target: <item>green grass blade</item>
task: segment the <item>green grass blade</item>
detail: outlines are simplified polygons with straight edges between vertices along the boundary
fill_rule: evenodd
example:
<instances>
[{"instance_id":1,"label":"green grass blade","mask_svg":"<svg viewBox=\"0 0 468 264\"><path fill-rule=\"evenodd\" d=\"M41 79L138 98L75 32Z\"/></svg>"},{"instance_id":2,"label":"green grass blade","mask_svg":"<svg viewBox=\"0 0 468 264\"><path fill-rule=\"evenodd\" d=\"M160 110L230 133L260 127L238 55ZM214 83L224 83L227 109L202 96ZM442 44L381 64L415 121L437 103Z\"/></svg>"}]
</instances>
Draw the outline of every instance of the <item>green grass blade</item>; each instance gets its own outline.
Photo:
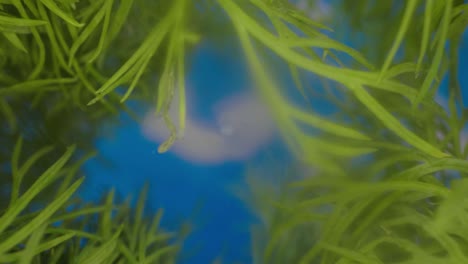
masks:
<instances>
[{"instance_id":1,"label":"green grass blade","mask_svg":"<svg viewBox=\"0 0 468 264\"><path fill-rule=\"evenodd\" d=\"M13 33L5 32L3 32L4 37L14 46L20 50L26 53L28 53L27 49L26 48L21 41L17 34Z\"/></svg>"},{"instance_id":2,"label":"green grass blade","mask_svg":"<svg viewBox=\"0 0 468 264\"><path fill-rule=\"evenodd\" d=\"M76 27L81 27L85 25L81 23L80 23L59 8L53 0L38 0L45 6L53 13L64 20L66 22Z\"/></svg>"},{"instance_id":3,"label":"green grass blade","mask_svg":"<svg viewBox=\"0 0 468 264\"><path fill-rule=\"evenodd\" d=\"M104 206L105 210L101 213L101 217L100 226L101 224L100 235L102 235L104 239L105 238L111 237L112 227L113 227L112 222L112 217L114 206L114 198L115 190L111 189L107 195Z\"/></svg>"},{"instance_id":4,"label":"green grass blade","mask_svg":"<svg viewBox=\"0 0 468 264\"><path fill-rule=\"evenodd\" d=\"M280 40L285 45L291 47L310 47L326 49L332 49L346 53L348 55L358 62L365 66L365 67L369 69L373 69L374 67L362 54L352 48L345 45L339 42L333 40L325 36L324 37L310 38L293 38L285 40Z\"/></svg>"},{"instance_id":5,"label":"green grass blade","mask_svg":"<svg viewBox=\"0 0 468 264\"><path fill-rule=\"evenodd\" d=\"M30 19L24 18L18 18L0 15L0 25L6 26L25 27L30 27L41 26L47 24L47 21Z\"/></svg>"},{"instance_id":6,"label":"green grass blade","mask_svg":"<svg viewBox=\"0 0 468 264\"><path fill-rule=\"evenodd\" d=\"M358 86L354 86L353 91L356 96L377 118L383 122L385 126L396 134L404 140L409 144L427 154L434 157L439 158L449 157L450 155L445 153L433 146L410 131L406 128L393 116L377 101L367 92L363 88Z\"/></svg>"},{"instance_id":7,"label":"green grass blade","mask_svg":"<svg viewBox=\"0 0 468 264\"><path fill-rule=\"evenodd\" d=\"M71 156L74 151L75 147L69 147L62 157L58 160L42 174L26 192L13 204L11 204L5 213L0 219L0 234L3 232L26 207L30 203L34 197L46 187L54 180L55 180L59 171L60 171Z\"/></svg>"},{"instance_id":8,"label":"green grass blade","mask_svg":"<svg viewBox=\"0 0 468 264\"><path fill-rule=\"evenodd\" d=\"M370 138L362 133L348 127L343 126L332 122L325 119L317 116L311 113L306 112L299 109L291 106L288 111L290 112L291 117L301 122L309 125L331 134L357 140L370 140Z\"/></svg>"},{"instance_id":9,"label":"green grass blade","mask_svg":"<svg viewBox=\"0 0 468 264\"><path fill-rule=\"evenodd\" d=\"M21 167L16 169L12 171L13 173L13 184L12 189L11 202L9 203L13 204L17 199L19 195L20 183L21 185L22 180L31 167L41 158L46 155L51 151L52 151L53 147L44 147L33 154ZM14 157L15 162L14 164L12 161L12 165L15 164L16 167L19 159L19 156L15 156ZM19 155L20 153L15 154Z\"/></svg>"},{"instance_id":10,"label":"green grass blade","mask_svg":"<svg viewBox=\"0 0 468 264\"><path fill-rule=\"evenodd\" d=\"M80 264L95 264L106 263L109 258L114 254L118 244L118 237L119 237L122 230L121 226L118 231L114 234L114 236L102 245L99 247L94 249L88 254L77 262Z\"/></svg>"},{"instance_id":11,"label":"green grass blade","mask_svg":"<svg viewBox=\"0 0 468 264\"><path fill-rule=\"evenodd\" d=\"M407 0L407 4L405 10L401 24L396 37L390 51L386 58L382 68L380 74L379 80L381 80L383 76L391 65L397 52L410 25L411 19L416 8L419 0Z\"/></svg>"},{"instance_id":12,"label":"green grass blade","mask_svg":"<svg viewBox=\"0 0 468 264\"><path fill-rule=\"evenodd\" d=\"M417 67L416 72L419 73L420 69L421 69L423 60L426 55L426 52L429 45L430 39L430 32L432 20L432 12L434 1L435 0L427 0L426 3L425 11L424 16L424 20L423 33L421 42L420 51L417 63Z\"/></svg>"},{"instance_id":13,"label":"green grass blade","mask_svg":"<svg viewBox=\"0 0 468 264\"><path fill-rule=\"evenodd\" d=\"M132 234L133 234L130 241L130 248L132 251L136 250L138 242L139 237L138 236L139 230L141 230L143 226L142 225L144 214L143 216L146 201L147 199L148 185L146 184L141 191L138 200L135 210L134 221L135 221L133 225Z\"/></svg>"},{"instance_id":14,"label":"green grass blade","mask_svg":"<svg viewBox=\"0 0 468 264\"><path fill-rule=\"evenodd\" d=\"M169 22L167 18L160 23L158 23L148 37L133 55L125 62L123 66L118 69L96 92L96 97L89 102L88 105L91 105L99 101L106 95L118 86L125 76L127 72L131 71L133 67L134 68L141 65L142 60L154 53L158 48L169 29ZM136 73L139 69L134 69Z\"/></svg>"},{"instance_id":15,"label":"green grass blade","mask_svg":"<svg viewBox=\"0 0 468 264\"><path fill-rule=\"evenodd\" d=\"M29 222L23 227L10 236L2 242L0 244L0 254L4 253L12 248L22 241L32 233L39 227L43 224L47 222L50 217L65 204L68 200L75 192L83 182L84 178L81 178L72 185L63 193L59 196L36 216L36 217Z\"/></svg>"},{"instance_id":16,"label":"green grass blade","mask_svg":"<svg viewBox=\"0 0 468 264\"><path fill-rule=\"evenodd\" d=\"M29 254L33 254L31 255L35 256L45 251L47 251L53 249L54 253L61 250L61 248L57 248L57 246L74 237L74 232L68 232L67 234L57 237L47 241L43 242L35 248L36 249L32 251L26 250L26 249L22 251L9 254L1 255L0 256L0 261L4 263L13 263L19 260L23 256ZM51 261L47 263L58 263L56 262ZM31 262L26 262L29 263L33 263Z\"/></svg>"},{"instance_id":17,"label":"green grass blade","mask_svg":"<svg viewBox=\"0 0 468 264\"><path fill-rule=\"evenodd\" d=\"M78 50L81 46L90 36L101 23L105 15L107 10L104 7L99 10L88 24L84 27L79 36L73 43L73 44L70 49L70 50L68 65L70 68L72 64L72 62Z\"/></svg>"},{"instance_id":18,"label":"green grass blade","mask_svg":"<svg viewBox=\"0 0 468 264\"><path fill-rule=\"evenodd\" d=\"M19 263L20 264L27 264L31 263L34 256L37 250L39 244L44 234L45 230L47 226L46 224L41 225L36 231L33 232L25 246L25 250L22 252L24 252L21 256Z\"/></svg>"},{"instance_id":19,"label":"green grass blade","mask_svg":"<svg viewBox=\"0 0 468 264\"><path fill-rule=\"evenodd\" d=\"M0 96L12 95L20 93L36 93L40 91L55 90L60 89L60 85L75 83L78 80L74 78L58 78L54 79L40 79L28 81L24 82L0 89Z\"/></svg>"},{"instance_id":20,"label":"green grass blade","mask_svg":"<svg viewBox=\"0 0 468 264\"><path fill-rule=\"evenodd\" d=\"M102 28L102 32L101 32L98 44L95 50L88 56L86 56L87 63L91 63L97 59L102 52L108 36L108 30L109 28L112 10L113 0L107 0L104 8L106 12L105 13L104 20Z\"/></svg>"},{"instance_id":21,"label":"green grass blade","mask_svg":"<svg viewBox=\"0 0 468 264\"><path fill-rule=\"evenodd\" d=\"M441 32L439 37L437 40L437 46L433 60L429 69L429 71L423 83L416 100L413 102L414 110L419 104L425 97L429 91L433 82L437 79L437 75L441 64L442 64L443 56L445 51L445 47L447 40L448 32L450 24L452 8L452 0L446 0L445 4L444 15L443 15L440 28Z\"/></svg>"}]
</instances>

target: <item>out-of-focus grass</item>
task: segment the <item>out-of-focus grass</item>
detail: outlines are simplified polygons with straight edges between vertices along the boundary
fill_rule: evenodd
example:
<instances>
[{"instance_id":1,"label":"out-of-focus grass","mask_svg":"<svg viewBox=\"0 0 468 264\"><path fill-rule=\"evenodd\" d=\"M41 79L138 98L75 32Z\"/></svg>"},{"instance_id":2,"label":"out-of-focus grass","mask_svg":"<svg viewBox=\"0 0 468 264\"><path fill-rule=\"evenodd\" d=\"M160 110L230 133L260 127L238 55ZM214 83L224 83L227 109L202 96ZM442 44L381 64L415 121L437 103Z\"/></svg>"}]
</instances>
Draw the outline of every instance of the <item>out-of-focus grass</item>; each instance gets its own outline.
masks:
<instances>
[{"instance_id":1,"label":"out-of-focus grass","mask_svg":"<svg viewBox=\"0 0 468 264\"><path fill-rule=\"evenodd\" d=\"M227 0L222 0L235 26L253 73L266 97L275 108L286 138L296 151L299 159L315 169L308 177L284 182L280 191L266 188L263 181L252 182L252 195L263 202L255 206L264 224L257 227L253 237L256 263L468 263L467 222L467 198L468 188L465 177L468 170L465 147L461 145L460 138L466 117L458 82L458 49L461 35L466 28L467 5L459 1L410 1L398 3L391 1L365 1L343 2L340 14L352 22L373 15L380 25L365 25L375 30L368 36L368 43L361 46L363 53L342 49L330 60L323 60L324 56L330 57L333 40L321 36L318 30L312 35L310 26L303 30L304 24L289 22L301 15L299 11L289 10L287 5L277 5L277 10L282 10L281 18L272 18L273 6L267 6L260 1L251 1L269 16L274 30L262 26L260 22L248 18L243 8ZM325 92L313 95L323 100L333 102L339 111L322 122L317 122L323 118L310 111L296 110L293 102L286 101L265 64L261 64L258 50L269 48L287 63L292 64L302 70L302 74L313 74L321 77ZM450 112L446 112L435 100L440 80L448 76ZM295 119L319 130L313 136L301 129ZM299 28L301 37L290 30L288 38L283 37L286 26L278 27L280 23ZM370 63L373 52L380 52L382 64ZM309 39L326 41L324 45L312 50L307 48L315 43ZM355 59L355 63L334 62L345 55ZM380 42L383 37L393 38L389 44ZM392 16L393 20L379 20L379 13L384 19ZM363 64L362 58L371 58ZM351 31L361 29L346 28Z\"/></svg>"},{"instance_id":2,"label":"out-of-focus grass","mask_svg":"<svg viewBox=\"0 0 468 264\"><path fill-rule=\"evenodd\" d=\"M114 192L111 190L101 205L85 205L72 196L83 181L82 177L77 180L73 180L78 167L73 164L67 164L76 147L70 147L61 158L44 171L34 184L26 190L20 192L22 178L28 176L29 170L34 163L40 162L42 157L51 149L44 149L22 162L21 150L23 142L21 138L17 143L12 161L13 171L12 179L13 185L9 206L0 218L0 263L174 263L178 250L178 244L173 242L174 235L160 230L159 223L162 216L162 211L157 212L151 220L143 214L146 197L146 189L141 193L136 208L130 208L128 203L116 204L114 200ZM54 198L43 208L38 210L34 200L39 192L52 192Z\"/></svg>"}]
</instances>

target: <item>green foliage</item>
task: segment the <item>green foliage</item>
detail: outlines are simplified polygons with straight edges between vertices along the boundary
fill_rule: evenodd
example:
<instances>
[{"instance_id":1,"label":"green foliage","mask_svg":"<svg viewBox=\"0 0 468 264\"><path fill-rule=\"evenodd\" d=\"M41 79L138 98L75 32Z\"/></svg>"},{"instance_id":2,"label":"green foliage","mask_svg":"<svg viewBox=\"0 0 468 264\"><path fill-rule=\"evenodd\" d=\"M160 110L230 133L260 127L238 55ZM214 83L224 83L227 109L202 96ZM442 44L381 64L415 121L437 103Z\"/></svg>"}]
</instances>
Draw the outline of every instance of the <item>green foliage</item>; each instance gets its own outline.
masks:
<instances>
[{"instance_id":1,"label":"green foliage","mask_svg":"<svg viewBox=\"0 0 468 264\"><path fill-rule=\"evenodd\" d=\"M178 246L168 241L174 236L159 229L159 224L163 211L158 212L150 222L143 215L144 204L146 199L146 191L142 192L138 201L136 209L131 209L128 203L120 205L115 204L113 190L108 194L102 205L82 205L78 199L73 199L73 195L81 184L84 178L73 180L76 170L75 166L67 164L76 147L70 147L56 162L43 172L34 184L23 192L19 191L22 179L34 163L38 162L50 149L40 151L26 160L23 164L19 164L19 159L21 155L22 139L17 142L12 162L13 168L13 185L10 202L8 207L0 219L0 263L174 263L175 257L178 250ZM34 200L39 192L54 192L54 197L41 211L35 208Z\"/></svg>"},{"instance_id":2,"label":"green foliage","mask_svg":"<svg viewBox=\"0 0 468 264\"><path fill-rule=\"evenodd\" d=\"M256 234L257 262L267 263L468 263L467 199L468 185L466 181L468 148L461 145L461 135L467 116L461 97L458 72L459 43L468 21L468 6L461 1L411 0L407 1L369 0L343 1L336 11L341 18L335 25L326 26L314 21L286 0L213 0L209 1L85 0L0 0L0 114L2 118L0 162L11 164L11 172L0 171L1 186L10 188L11 192L0 221L0 261L61 263L71 259L81 263L108 262L173 263L177 249L158 228L160 213L149 223L143 215L144 192L134 214L128 204L116 205L111 191L100 206L84 206L71 197L83 180L74 178L84 160L67 168L67 160L75 160L73 142L82 150L90 151L89 141L95 134L94 127L102 120L126 109L124 102L130 98L147 100L155 95L156 110L162 115L171 135L157 150L164 153L184 134L185 114L185 63L192 44L196 44L200 38L221 39L226 36L237 37L258 91L270 107L287 145L302 166L314 170L314 175L293 181L278 191L262 190L259 183L253 185L255 194L260 196L259 210L263 213L264 225ZM275 59L285 64L299 94L333 103L339 111L329 116L323 116L288 99L289 91L280 86L281 77L268 62ZM443 77L448 77L449 95L447 112L434 100ZM179 132L167 114L176 88L179 95ZM353 32L364 32L366 41L357 44L352 48L335 39L353 36ZM319 78L323 92L314 91L309 76ZM49 201L42 211L31 210L35 201ZM219 20L220 10L228 19L213 27ZM21 156L30 157L23 163L19 162ZM29 142L24 147L20 135ZM122 95L118 87L128 88Z\"/></svg>"},{"instance_id":3,"label":"green foliage","mask_svg":"<svg viewBox=\"0 0 468 264\"><path fill-rule=\"evenodd\" d=\"M468 263L468 244L466 230L468 213L466 204L468 189L466 178L468 165L465 146L460 141L462 130L466 121L466 108L462 103L458 78L458 46L461 35L466 28L466 3L451 1L379 1L378 5L369 1L343 1L343 11L349 21L367 21L362 27L372 27L367 42L361 46L363 57L371 59L373 52L379 52L379 63L362 64L354 52L340 50L361 64L340 62L335 65L321 58L330 54L333 41L317 50L302 50L307 46L287 45L300 37L301 43L308 43L309 39L316 39L320 32L313 34L301 29L300 36L290 32L288 38L282 36L273 19L269 16L277 32L273 32L245 15L241 6L225 0L226 8L235 25L253 72L265 96L275 108L281 127L301 160L306 162L315 170L306 177L286 183L279 193L263 187L264 182L253 182L252 188L253 199L272 202L256 206L256 210L262 213L263 224L254 232L256 259L259 263ZM332 102L340 110L322 123L305 121L325 119L313 113L295 109L293 103L286 101L264 65L260 62L257 50L262 46L269 48L286 62L313 74L321 76L327 91L318 98ZM445 76L449 76L449 113L434 102L439 83ZM304 132L294 119L320 130L318 135ZM369 23L366 16L371 14L380 20L378 25ZM267 13L272 13L259 1L250 1ZM363 30L358 26L347 30ZM393 19L384 19L390 12ZM251 39L257 39L256 47ZM315 56L307 54L319 51Z\"/></svg>"}]
</instances>

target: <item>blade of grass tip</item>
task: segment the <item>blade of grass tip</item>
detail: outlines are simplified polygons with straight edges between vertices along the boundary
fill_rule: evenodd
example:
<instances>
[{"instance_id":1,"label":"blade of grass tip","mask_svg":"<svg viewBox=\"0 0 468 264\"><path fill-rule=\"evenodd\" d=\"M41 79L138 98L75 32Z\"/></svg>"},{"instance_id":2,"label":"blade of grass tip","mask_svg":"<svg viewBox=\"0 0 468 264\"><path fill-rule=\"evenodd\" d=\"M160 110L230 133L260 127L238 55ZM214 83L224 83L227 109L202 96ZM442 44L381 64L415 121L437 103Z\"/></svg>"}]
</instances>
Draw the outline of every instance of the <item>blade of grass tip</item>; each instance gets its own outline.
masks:
<instances>
[{"instance_id":1,"label":"blade of grass tip","mask_svg":"<svg viewBox=\"0 0 468 264\"><path fill-rule=\"evenodd\" d=\"M423 32L420 49L420 53L418 59L416 69L416 76L418 76L421 68L422 66L422 62L426 54L430 39L430 33L432 18L432 12L434 1L435 0L427 0L424 15L424 19Z\"/></svg>"},{"instance_id":2,"label":"blade of grass tip","mask_svg":"<svg viewBox=\"0 0 468 264\"><path fill-rule=\"evenodd\" d=\"M392 131L397 135L403 139L409 144L427 154L434 157L439 158L449 157L450 155L445 153L438 149L433 146L410 131L405 127L393 116L377 101L363 88L359 86L355 85L351 85L353 91L355 95L370 111L374 113L378 119L382 121L384 125Z\"/></svg>"},{"instance_id":3,"label":"blade of grass tip","mask_svg":"<svg viewBox=\"0 0 468 264\"><path fill-rule=\"evenodd\" d=\"M59 8L53 0L38 0L45 6L53 13L64 20L66 22L76 27L81 27L85 25L81 23L80 23Z\"/></svg>"},{"instance_id":4,"label":"blade of grass tip","mask_svg":"<svg viewBox=\"0 0 468 264\"><path fill-rule=\"evenodd\" d=\"M143 188L140 193L136 207L134 216L135 218L133 226L132 234L133 234L132 238L130 242L130 249L135 252L138 241L138 236L143 220L143 216L148 190L148 184L145 184Z\"/></svg>"},{"instance_id":5,"label":"blade of grass tip","mask_svg":"<svg viewBox=\"0 0 468 264\"><path fill-rule=\"evenodd\" d=\"M108 31L110 23L110 19L112 12L113 0L108 0L110 1L106 1L105 10L106 10L103 23L102 30L97 47L90 55L87 59L87 63L91 63L96 60L101 53L105 44L106 40L108 36Z\"/></svg>"},{"instance_id":6,"label":"blade of grass tip","mask_svg":"<svg viewBox=\"0 0 468 264\"><path fill-rule=\"evenodd\" d=\"M75 70L76 74L86 89L93 94L95 94L95 89L93 85L86 77L76 59L73 63L73 67ZM117 114L119 112L116 108L115 106L114 106L105 99L104 98L99 101L102 103L104 109L111 113Z\"/></svg>"},{"instance_id":7,"label":"blade of grass tip","mask_svg":"<svg viewBox=\"0 0 468 264\"><path fill-rule=\"evenodd\" d=\"M101 217L100 234L105 238L107 238L111 236L111 232L113 227L112 222L112 217L114 206L114 198L115 190L116 189L112 188L107 195L105 202L105 210L102 212Z\"/></svg>"},{"instance_id":8,"label":"blade of grass tip","mask_svg":"<svg viewBox=\"0 0 468 264\"><path fill-rule=\"evenodd\" d=\"M4 37L14 46L20 50L26 53L28 53L27 49L25 47L21 41L17 34L13 33L5 32L3 32Z\"/></svg>"},{"instance_id":9,"label":"blade of grass tip","mask_svg":"<svg viewBox=\"0 0 468 264\"><path fill-rule=\"evenodd\" d=\"M93 157L97 156L97 151L90 151L83 156L77 161L72 165L69 168L67 174L64 178L60 185L57 189L57 195L63 192L71 183L75 176L76 175L80 172L85 162L89 161Z\"/></svg>"},{"instance_id":10,"label":"blade of grass tip","mask_svg":"<svg viewBox=\"0 0 468 264\"><path fill-rule=\"evenodd\" d=\"M96 97L89 102L88 105L91 105L99 101L106 95L111 92L122 79L126 74L129 71L141 63L142 58L144 58L149 54L153 53L157 48L160 44L169 30L170 26L169 21L167 18L155 25L148 37L145 39L143 43L131 57L109 78L106 81L96 92Z\"/></svg>"},{"instance_id":11,"label":"blade of grass tip","mask_svg":"<svg viewBox=\"0 0 468 264\"><path fill-rule=\"evenodd\" d=\"M452 4L452 0L446 0L444 12L441 23L441 34L437 42L437 48L431 65L428 73L416 98L413 104L413 108L415 111L419 104L425 97L432 85L432 84L437 77L437 73L442 62L443 57L445 50L445 45L447 41L447 36L451 18Z\"/></svg>"},{"instance_id":12,"label":"blade of grass tip","mask_svg":"<svg viewBox=\"0 0 468 264\"><path fill-rule=\"evenodd\" d=\"M46 32L49 39L51 51L50 53L54 59L58 60L57 61L63 68L65 70L73 76L74 74L73 72L68 65L64 56L62 49L60 48L60 44L58 43L56 35L65 33L53 28L51 23L48 23L45 27ZM46 20L50 21L47 11L44 6L39 4L38 7L38 11L41 17Z\"/></svg>"},{"instance_id":13,"label":"blade of grass tip","mask_svg":"<svg viewBox=\"0 0 468 264\"><path fill-rule=\"evenodd\" d=\"M47 221L56 211L62 207L75 192L83 182L84 178L80 178L61 195L51 203L44 209L33 219L20 229L6 239L0 243L0 254L4 253L12 248L22 241L39 227Z\"/></svg>"},{"instance_id":14,"label":"blade of grass tip","mask_svg":"<svg viewBox=\"0 0 468 264\"><path fill-rule=\"evenodd\" d=\"M71 156L74 151L75 147L69 147L62 157L58 160L42 174L24 194L13 204L11 204L5 213L0 219L0 234L7 228L20 213L40 191L41 191L51 182L55 179L59 171L65 164Z\"/></svg>"},{"instance_id":15,"label":"blade of grass tip","mask_svg":"<svg viewBox=\"0 0 468 264\"><path fill-rule=\"evenodd\" d=\"M149 230L148 233L149 233L153 236L156 236L158 232L159 224L161 223L161 219L164 213L164 210L161 208L160 208L154 217ZM153 238L151 238L150 241L151 242Z\"/></svg>"},{"instance_id":16,"label":"blade of grass tip","mask_svg":"<svg viewBox=\"0 0 468 264\"><path fill-rule=\"evenodd\" d=\"M121 226L114 235L114 236L98 248L94 249L82 259L81 259L77 262L80 264L87 264L91 263L95 264L106 263L106 259L107 260L115 253L118 243L118 238L122 232L123 226Z\"/></svg>"},{"instance_id":17,"label":"blade of grass tip","mask_svg":"<svg viewBox=\"0 0 468 264\"><path fill-rule=\"evenodd\" d=\"M417 0L408 0L399 30L387 57L380 72L379 81L381 80L383 76L390 66L397 52L410 25L411 19L419 1Z\"/></svg>"},{"instance_id":18,"label":"blade of grass tip","mask_svg":"<svg viewBox=\"0 0 468 264\"><path fill-rule=\"evenodd\" d=\"M68 65L70 68L72 65L72 61L74 58L78 50L85 41L89 39L91 35L100 24L103 19L105 15L107 10L106 10L105 6L103 6L86 26L84 27L79 36L74 42L70 49ZM108 2L110 1L105 1ZM102 34L101 37L102 39Z\"/></svg>"},{"instance_id":19,"label":"blade of grass tip","mask_svg":"<svg viewBox=\"0 0 468 264\"><path fill-rule=\"evenodd\" d=\"M54 148L51 146L47 147L45 147L37 151L13 174L13 179L12 198L11 203L12 205L14 201L16 201L19 195L19 190L21 182L24 177L31 167L41 158L50 152Z\"/></svg>"},{"instance_id":20,"label":"blade of grass tip","mask_svg":"<svg viewBox=\"0 0 468 264\"><path fill-rule=\"evenodd\" d=\"M157 47L157 46L148 54L142 58L141 62L138 63L139 68L134 75L133 79L129 87L124 95L120 100L121 103L125 102L130 96L137 85L141 77L147 68L147 66L151 60L151 59L156 51ZM137 65L133 66L136 67L136 66Z\"/></svg>"},{"instance_id":21,"label":"blade of grass tip","mask_svg":"<svg viewBox=\"0 0 468 264\"><path fill-rule=\"evenodd\" d=\"M33 258L37 251L38 246L43 236L45 230L47 226L47 224L43 224L43 225L38 228L38 229L34 231L28 240L25 246L25 248L22 252L19 264L27 264L31 263Z\"/></svg>"},{"instance_id":22,"label":"blade of grass tip","mask_svg":"<svg viewBox=\"0 0 468 264\"><path fill-rule=\"evenodd\" d=\"M112 22L110 25L108 39L110 43L118 34L127 20L127 18L133 6L134 0L127 0L125 1L119 1L117 5L118 5L118 9L117 10L112 18ZM106 46L109 44L108 42Z\"/></svg>"}]
</instances>

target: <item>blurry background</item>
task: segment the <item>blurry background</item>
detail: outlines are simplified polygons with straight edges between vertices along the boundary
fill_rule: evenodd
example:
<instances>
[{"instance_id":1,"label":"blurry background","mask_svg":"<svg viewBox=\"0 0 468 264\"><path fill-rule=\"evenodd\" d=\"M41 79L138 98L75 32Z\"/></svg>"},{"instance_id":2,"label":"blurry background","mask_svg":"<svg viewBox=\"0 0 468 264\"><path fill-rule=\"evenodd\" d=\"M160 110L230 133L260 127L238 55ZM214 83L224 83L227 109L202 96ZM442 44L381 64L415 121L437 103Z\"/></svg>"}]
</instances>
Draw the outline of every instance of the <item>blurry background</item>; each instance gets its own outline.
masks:
<instances>
[{"instance_id":1,"label":"blurry background","mask_svg":"<svg viewBox=\"0 0 468 264\"><path fill-rule=\"evenodd\" d=\"M80 194L86 200L92 201L100 199L101 195L111 188L115 188L121 200L128 196L136 197L145 183L149 183L148 210L153 211L159 208L164 208L162 227L175 232L188 223L190 232L182 251L180 263L209 263L221 259L223 263L252 263L251 226L259 221L249 209L249 204L239 197L238 190L247 188L246 177L249 168L261 166L265 176L273 185L277 179L282 177L289 167L294 165L292 160L273 127L267 129L273 134L265 135L265 141L254 148L251 154L236 159L222 158L215 162L201 162L192 160L175 151L159 154L157 149L161 141L149 138L144 132L144 121L138 122L123 113L118 117L118 123L105 124L100 128L99 135L95 142L100 152L99 158L93 159L86 163L85 169L88 176ZM192 104L189 110L190 120L221 137L230 137L224 134L217 118L216 105L238 95L254 91L240 50L235 44L224 44L221 48L209 41L202 40L190 56L190 63L186 80L188 90ZM370 24L369 16L361 21L355 17L364 15L355 10L351 1L340 4L341 10L350 10L349 17L336 15L339 11L333 11L332 1L317 1L316 9L311 1L295 1L298 6L305 9L309 15L333 26L337 30L333 36L360 50L366 50L378 65L383 59L391 42L378 37L367 40L362 38L362 31L375 32L385 26L385 19L374 17L379 24ZM128 104L141 118L154 109L150 106L135 101ZM319 100L311 101L315 110L325 114L331 113L335 110L328 104ZM218 147L206 137L206 141L196 143L203 144L205 153ZM447 92L447 83L445 79L440 90L440 104L446 100ZM467 33L465 35L460 58L468 57ZM460 72L468 71L468 60L461 60ZM256 115L239 116L249 124ZM284 79L285 87L294 87L292 80ZM354 30L344 26L348 21L353 21ZM462 78L460 87L468 87L467 80ZM463 89L464 100L468 99L468 89ZM241 124L229 124L235 129L243 128ZM389 39L394 37L389 33Z\"/></svg>"}]
</instances>

